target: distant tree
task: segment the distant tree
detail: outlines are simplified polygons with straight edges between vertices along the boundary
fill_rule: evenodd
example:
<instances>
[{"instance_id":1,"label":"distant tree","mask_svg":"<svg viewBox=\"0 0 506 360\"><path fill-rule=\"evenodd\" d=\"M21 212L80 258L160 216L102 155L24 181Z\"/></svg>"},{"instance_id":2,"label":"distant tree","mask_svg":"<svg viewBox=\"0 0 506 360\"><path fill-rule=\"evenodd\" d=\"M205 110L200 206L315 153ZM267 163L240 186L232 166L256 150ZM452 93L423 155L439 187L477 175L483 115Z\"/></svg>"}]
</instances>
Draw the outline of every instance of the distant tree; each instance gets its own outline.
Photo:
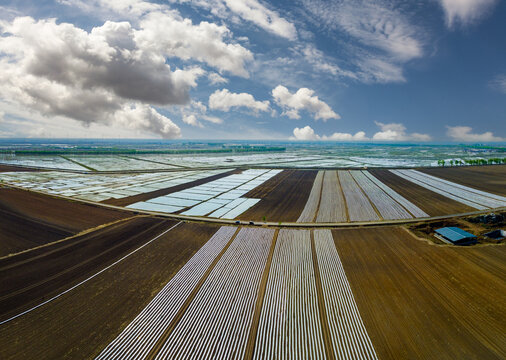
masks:
<instances>
[{"instance_id":1,"label":"distant tree","mask_svg":"<svg viewBox=\"0 0 506 360\"><path fill-rule=\"evenodd\" d=\"M450 160L450 166L453 166L454 164L454 160L452 160L454 159Z\"/></svg>"}]
</instances>

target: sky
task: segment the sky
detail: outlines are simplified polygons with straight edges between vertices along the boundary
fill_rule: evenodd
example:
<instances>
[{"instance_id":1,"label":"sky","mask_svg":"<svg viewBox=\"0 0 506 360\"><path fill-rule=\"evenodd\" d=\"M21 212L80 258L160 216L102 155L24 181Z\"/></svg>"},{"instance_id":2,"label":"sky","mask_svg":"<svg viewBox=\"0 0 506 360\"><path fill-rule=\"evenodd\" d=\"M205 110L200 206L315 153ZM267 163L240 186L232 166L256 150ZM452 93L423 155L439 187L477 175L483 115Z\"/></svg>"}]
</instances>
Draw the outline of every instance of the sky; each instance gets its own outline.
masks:
<instances>
[{"instance_id":1,"label":"sky","mask_svg":"<svg viewBox=\"0 0 506 360\"><path fill-rule=\"evenodd\" d=\"M458 142L489 143L506 141L506 1L490 0L179 0L158 1L124 0L0 0L0 138L123 138L296 140L371 142Z\"/></svg>"}]
</instances>

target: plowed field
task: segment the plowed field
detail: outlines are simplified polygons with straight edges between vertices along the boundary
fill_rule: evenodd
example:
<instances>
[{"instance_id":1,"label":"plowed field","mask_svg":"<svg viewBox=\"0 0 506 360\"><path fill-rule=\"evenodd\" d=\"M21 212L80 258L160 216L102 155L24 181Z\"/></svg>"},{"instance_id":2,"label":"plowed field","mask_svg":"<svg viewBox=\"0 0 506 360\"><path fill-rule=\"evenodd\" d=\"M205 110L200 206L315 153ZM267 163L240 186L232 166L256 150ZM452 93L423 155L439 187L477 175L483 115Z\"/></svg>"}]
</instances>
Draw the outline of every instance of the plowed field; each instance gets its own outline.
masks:
<instances>
[{"instance_id":1,"label":"plowed field","mask_svg":"<svg viewBox=\"0 0 506 360\"><path fill-rule=\"evenodd\" d=\"M506 196L506 165L495 165L491 166L473 166L463 167L419 169L419 171L477 189Z\"/></svg>"},{"instance_id":2,"label":"plowed field","mask_svg":"<svg viewBox=\"0 0 506 360\"><path fill-rule=\"evenodd\" d=\"M258 203L239 216L239 219L261 221L265 215L266 221L296 221L303 209L305 205L311 189L317 171L294 171L291 175L285 178L275 187L269 186L273 189L264 196ZM265 184L262 184L254 190L261 191L260 188Z\"/></svg>"},{"instance_id":3,"label":"plowed field","mask_svg":"<svg viewBox=\"0 0 506 360\"><path fill-rule=\"evenodd\" d=\"M395 191L416 205L421 209L431 216L448 215L476 211L476 209L447 198L443 196L404 179L392 173L389 170L381 169L369 170L369 172Z\"/></svg>"},{"instance_id":4,"label":"plowed field","mask_svg":"<svg viewBox=\"0 0 506 360\"><path fill-rule=\"evenodd\" d=\"M506 354L506 283L503 278L506 268L506 246L456 247L430 245L425 241L419 240L400 227L385 228L333 230L334 238L360 312L379 358L384 359L503 359Z\"/></svg>"}]
</instances>

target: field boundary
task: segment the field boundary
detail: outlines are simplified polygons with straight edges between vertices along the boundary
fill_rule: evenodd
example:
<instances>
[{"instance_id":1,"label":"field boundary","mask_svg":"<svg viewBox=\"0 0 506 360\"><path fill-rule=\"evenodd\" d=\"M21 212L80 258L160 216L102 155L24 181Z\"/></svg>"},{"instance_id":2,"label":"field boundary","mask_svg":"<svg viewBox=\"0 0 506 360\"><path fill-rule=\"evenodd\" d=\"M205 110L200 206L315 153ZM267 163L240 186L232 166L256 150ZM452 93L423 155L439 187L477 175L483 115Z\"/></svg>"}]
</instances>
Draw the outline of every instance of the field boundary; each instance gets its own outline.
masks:
<instances>
[{"instance_id":1,"label":"field boundary","mask_svg":"<svg viewBox=\"0 0 506 360\"><path fill-rule=\"evenodd\" d=\"M480 215L498 211L506 211L506 206L492 209L480 210L470 212L421 218L373 221L344 222L324 223L272 222L257 222L245 220L224 219L166 213L151 211L133 209L75 198L60 195L50 194L35 190L31 190L14 185L8 184L2 184L0 186L12 188L70 201L84 203L95 206L130 212L136 214L143 214L183 221L194 222L203 222L221 225L252 226L282 228L351 228L356 227L379 226L398 225L416 223L427 221L449 219L457 217Z\"/></svg>"},{"instance_id":2,"label":"field boundary","mask_svg":"<svg viewBox=\"0 0 506 360\"><path fill-rule=\"evenodd\" d=\"M165 230L161 233L130 252L106 267L85 279L71 287L43 302L31 308L9 318L5 320L0 321L0 326L15 319L49 303L53 301L92 279L111 268L122 261L143 248L167 233L182 223L181 221Z\"/></svg>"}]
</instances>

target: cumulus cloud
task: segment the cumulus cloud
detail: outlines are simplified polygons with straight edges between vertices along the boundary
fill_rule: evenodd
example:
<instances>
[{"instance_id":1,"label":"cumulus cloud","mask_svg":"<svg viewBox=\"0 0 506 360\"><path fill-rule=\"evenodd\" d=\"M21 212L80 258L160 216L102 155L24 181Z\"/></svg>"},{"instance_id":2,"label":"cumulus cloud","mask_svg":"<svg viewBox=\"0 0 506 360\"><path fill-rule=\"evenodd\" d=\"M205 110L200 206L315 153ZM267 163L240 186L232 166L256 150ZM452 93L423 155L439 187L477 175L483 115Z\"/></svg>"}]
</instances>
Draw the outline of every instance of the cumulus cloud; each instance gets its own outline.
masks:
<instances>
[{"instance_id":1,"label":"cumulus cloud","mask_svg":"<svg viewBox=\"0 0 506 360\"><path fill-rule=\"evenodd\" d=\"M375 122L376 125L380 127L381 131L375 133L372 138L373 140L384 141L431 141L431 136L427 134L414 133L406 134L406 128L403 124L397 123L391 123L387 124L379 122Z\"/></svg>"},{"instance_id":2,"label":"cumulus cloud","mask_svg":"<svg viewBox=\"0 0 506 360\"><path fill-rule=\"evenodd\" d=\"M329 136L322 136L322 140L343 141L362 141L369 140L366 136L366 135L364 131L360 131L354 134L346 133L340 133L336 132Z\"/></svg>"},{"instance_id":3,"label":"cumulus cloud","mask_svg":"<svg viewBox=\"0 0 506 360\"><path fill-rule=\"evenodd\" d=\"M294 40L298 37L295 25L279 15L279 13L270 9L260 1L256 0L178 0L183 3L190 3L196 6L202 7L210 11L214 15L223 18L233 18L233 16L237 16L244 20L249 21L268 32L290 40Z\"/></svg>"},{"instance_id":4,"label":"cumulus cloud","mask_svg":"<svg viewBox=\"0 0 506 360\"><path fill-rule=\"evenodd\" d=\"M299 119L300 117L299 110L305 110L313 114L315 120L321 119L326 122L329 119L340 119L340 116L331 109L329 105L322 101L316 96L314 96L314 90L306 88L301 88L295 93L291 93L285 86L279 85L272 90L272 96L277 104L284 109L282 115L285 115L293 119Z\"/></svg>"},{"instance_id":5,"label":"cumulus cloud","mask_svg":"<svg viewBox=\"0 0 506 360\"><path fill-rule=\"evenodd\" d=\"M250 94L246 93L232 93L227 89L220 90L216 90L209 98L209 105L210 109L223 111L228 112L232 108L238 108L243 107L248 108L256 112L263 111L268 111L270 108L270 102L266 100L267 101L256 101L254 97Z\"/></svg>"},{"instance_id":6,"label":"cumulus cloud","mask_svg":"<svg viewBox=\"0 0 506 360\"><path fill-rule=\"evenodd\" d=\"M320 138L309 125L308 125L303 128L294 128L293 132L294 137L290 139L297 140L319 140Z\"/></svg>"},{"instance_id":7,"label":"cumulus cloud","mask_svg":"<svg viewBox=\"0 0 506 360\"><path fill-rule=\"evenodd\" d=\"M10 22L1 23L0 52L0 97L31 108L47 116L61 116L78 120L86 124L96 122L125 124L132 128L136 123L139 129L149 130L165 137L177 137L181 134L170 124L170 120L159 114L155 109L146 107L150 104L166 105L183 104L189 101L189 90L196 85L196 79L205 73L200 67L172 70L163 57L137 42L136 32L128 22L107 22L102 26L93 28L90 33L68 23L57 24L54 19L36 21L29 17L19 17ZM147 121L152 121L151 128L139 116L145 116Z\"/></svg>"},{"instance_id":8,"label":"cumulus cloud","mask_svg":"<svg viewBox=\"0 0 506 360\"><path fill-rule=\"evenodd\" d=\"M206 126L199 120L203 120L215 124L222 124L223 120L217 117L208 115L206 105L199 101L192 100L189 104L185 106L180 109L183 122L191 126L196 127L203 128Z\"/></svg>"},{"instance_id":9,"label":"cumulus cloud","mask_svg":"<svg viewBox=\"0 0 506 360\"><path fill-rule=\"evenodd\" d=\"M475 22L479 20L491 10L497 1L495 0L439 0L442 7L445 13L446 23L449 28L454 27L457 22L463 25L467 25Z\"/></svg>"},{"instance_id":10,"label":"cumulus cloud","mask_svg":"<svg viewBox=\"0 0 506 360\"><path fill-rule=\"evenodd\" d=\"M226 71L241 77L248 77L249 74L245 67L246 62L253 60L253 56L251 52L239 44L235 43L228 43L223 41L232 37L230 30L225 26L203 21L195 26L190 19L180 17L172 12L152 12L145 15L140 22L141 30L136 33L136 40L140 46L154 49L161 55L177 57L183 60L193 59L207 64L221 71Z\"/></svg>"},{"instance_id":11,"label":"cumulus cloud","mask_svg":"<svg viewBox=\"0 0 506 360\"><path fill-rule=\"evenodd\" d=\"M477 133L472 133L472 128L467 126L456 126L452 127L447 125L447 134L451 139L455 141L472 142L495 142L506 141L506 139L496 136L490 131L479 134Z\"/></svg>"},{"instance_id":12,"label":"cumulus cloud","mask_svg":"<svg viewBox=\"0 0 506 360\"><path fill-rule=\"evenodd\" d=\"M317 135L311 127L308 125L302 128L295 128L293 131L293 137L289 138L292 140L313 140L336 141L362 141L369 140L363 131L360 131L354 134L346 133L340 133L336 132L329 136L324 135L322 136Z\"/></svg>"}]
</instances>

